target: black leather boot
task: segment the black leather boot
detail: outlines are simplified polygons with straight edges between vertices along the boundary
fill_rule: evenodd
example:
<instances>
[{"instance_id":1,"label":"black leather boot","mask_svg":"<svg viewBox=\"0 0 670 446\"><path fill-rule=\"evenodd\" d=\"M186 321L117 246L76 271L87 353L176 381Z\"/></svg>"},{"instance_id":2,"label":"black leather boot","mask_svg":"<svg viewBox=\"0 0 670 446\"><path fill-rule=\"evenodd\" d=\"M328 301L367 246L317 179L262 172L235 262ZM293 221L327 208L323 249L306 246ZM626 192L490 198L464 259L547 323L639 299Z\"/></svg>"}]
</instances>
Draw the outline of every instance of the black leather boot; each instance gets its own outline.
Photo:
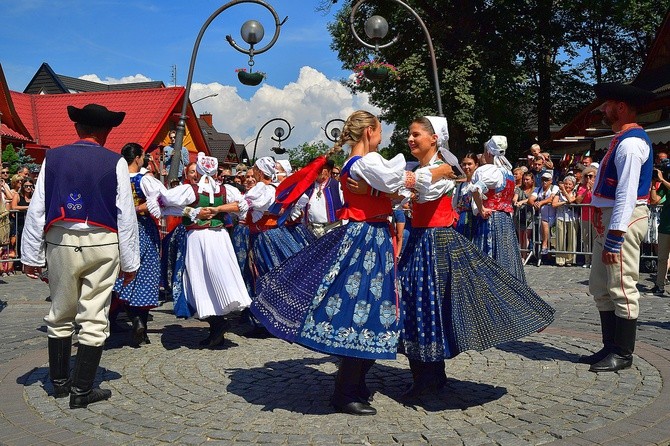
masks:
<instances>
[{"instance_id":1,"label":"black leather boot","mask_svg":"<svg viewBox=\"0 0 670 446\"><path fill-rule=\"evenodd\" d=\"M70 375L70 365L72 336L65 338L48 338L49 372L50 380L53 384L54 390L53 396L56 398L62 398L67 397L70 393L71 384Z\"/></svg>"},{"instance_id":2,"label":"black leather boot","mask_svg":"<svg viewBox=\"0 0 670 446\"><path fill-rule=\"evenodd\" d=\"M637 319L628 319L616 317L616 328L614 342L615 346L613 350L603 359L590 367L589 371L596 372L612 372L629 368L632 366L636 335Z\"/></svg>"},{"instance_id":3,"label":"black leather boot","mask_svg":"<svg viewBox=\"0 0 670 446\"><path fill-rule=\"evenodd\" d=\"M614 335L616 327L616 317L614 311L607 311L605 312L601 311L600 314L603 348L594 354L581 356L578 360L579 363L590 364L594 364L600 361L613 351L614 347Z\"/></svg>"},{"instance_id":4,"label":"black leather boot","mask_svg":"<svg viewBox=\"0 0 670 446\"><path fill-rule=\"evenodd\" d=\"M93 385L98 366L102 355L103 347L95 347L80 344L77 354L72 379L72 384L70 394L70 408L86 408L89 404L100 401L109 399L111 396L111 391L97 388L93 390Z\"/></svg>"},{"instance_id":5,"label":"black leather boot","mask_svg":"<svg viewBox=\"0 0 670 446\"><path fill-rule=\"evenodd\" d=\"M361 375L363 375L364 360L356 358L344 357L341 360L338 372L336 377L335 390L331 402L335 409L343 413L361 416L370 415L374 415L378 412L366 402L360 395L360 389Z\"/></svg>"},{"instance_id":6,"label":"black leather boot","mask_svg":"<svg viewBox=\"0 0 670 446\"><path fill-rule=\"evenodd\" d=\"M432 390L436 389L437 384L435 381L435 370L434 363L424 362L418 360L410 359L409 362L413 378L413 382L409 389L401 395L401 399L406 400L414 399Z\"/></svg>"},{"instance_id":7,"label":"black leather boot","mask_svg":"<svg viewBox=\"0 0 670 446\"><path fill-rule=\"evenodd\" d=\"M376 361L366 359L361 361L364 363L362 365L361 374L359 382L359 395L363 401L369 403L372 399L372 393L369 389L366 384L366 378L367 374Z\"/></svg>"},{"instance_id":8,"label":"black leather boot","mask_svg":"<svg viewBox=\"0 0 670 446\"><path fill-rule=\"evenodd\" d=\"M142 315L142 309L135 307L131 306L127 306L126 312L132 323L132 328L130 336L130 341L131 345L135 347L139 347L144 340L146 333L146 324L143 320Z\"/></svg>"},{"instance_id":9,"label":"black leather boot","mask_svg":"<svg viewBox=\"0 0 670 446\"><path fill-rule=\"evenodd\" d=\"M145 329L143 339L143 343L146 344L151 344L150 340L148 336L148 320L150 316L149 312L150 311L146 309L142 309L140 312L140 317L141 321L144 325Z\"/></svg>"},{"instance_id":10,"label":"black leather boot","mask_svg":"<svg viewBox=\"0 0 670 446\"><path fill-rule=\"evenodd\" d=\"M229 327L229 324L223 316L212 316L207 318L210 325L210 338L207 347L210 348L215 347L220 345L224 342L224 338L225 334Z\"/></svg>"}]
</instances>

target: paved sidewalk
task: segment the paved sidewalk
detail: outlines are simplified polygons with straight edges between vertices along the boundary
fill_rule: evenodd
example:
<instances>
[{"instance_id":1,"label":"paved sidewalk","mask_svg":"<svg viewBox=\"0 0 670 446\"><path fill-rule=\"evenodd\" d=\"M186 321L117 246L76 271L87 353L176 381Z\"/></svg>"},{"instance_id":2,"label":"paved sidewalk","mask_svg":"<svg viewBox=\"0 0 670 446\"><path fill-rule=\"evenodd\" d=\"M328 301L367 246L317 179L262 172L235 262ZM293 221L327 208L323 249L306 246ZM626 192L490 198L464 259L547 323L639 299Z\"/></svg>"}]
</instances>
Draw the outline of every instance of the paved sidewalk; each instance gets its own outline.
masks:
<instances>
[{"instance_id":1,"label":"paved sidewalk","mask_svg":"<svg viewBox=\"0 0 670 446\"><path fill-rule=\"evenodd\" d=\"M69 410L68 400L49 397L46 337L42 318L49 309L47 286L19 275L0 280L0 299L8 304L0 312L0 444L13 445L223 444L312 445L537 445L666 445L670 444L670 298L643 297L634 367L618 373L594 374L575 362L579 355L599 349L598 315L587 292L588 270L580 268L526 267L530 285L557 310L555 323L545 331L480 353L469 351L447 362L448 385L442 392L426 397L414 406L403 406L397 399L411 380L406 358L378 362L369 373L377 417L355 417L337 413L328 405L336 364L333 358L273 339L245 338L245 327L236 321L221 350L200 350L196 345L206 332L203 322L178 320L172 316L169 304L154 310L149 332L152 344L136 349L125 346L126 332L112 337L108 342L98 377L102 387L113 390L112 399L78 410ZM646 274L640 288L647 289L653 285Z\"/></svg>"}]
</instances>

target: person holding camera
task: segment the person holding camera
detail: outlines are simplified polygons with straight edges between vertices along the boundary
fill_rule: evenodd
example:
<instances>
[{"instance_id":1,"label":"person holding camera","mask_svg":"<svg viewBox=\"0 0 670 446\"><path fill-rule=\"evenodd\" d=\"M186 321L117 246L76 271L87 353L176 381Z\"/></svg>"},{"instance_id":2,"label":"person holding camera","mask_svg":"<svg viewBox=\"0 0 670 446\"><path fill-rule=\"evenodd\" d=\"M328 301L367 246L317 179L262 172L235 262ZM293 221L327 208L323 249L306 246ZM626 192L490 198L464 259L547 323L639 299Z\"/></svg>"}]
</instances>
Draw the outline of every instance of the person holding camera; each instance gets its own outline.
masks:
<instances>
[{"instance_id":1,"label":"person holding camera","mask_svg":"<svg viewBox=\"0 0 670 446\"><path fill-rule=\"evenodd\" d=\"M668 198L668 192L670 189L670 163L666 162L662 162L654 166L654 172L653 179L659 183L658 187L652 186L650 190L650 204L658 204L662 203L658 224L658 252L657 271L655 285L648 293L662 297L670 297L665 291L665 283L668 270L668 259L670 256L670 201Z\"/></svg>"}]
</instances>

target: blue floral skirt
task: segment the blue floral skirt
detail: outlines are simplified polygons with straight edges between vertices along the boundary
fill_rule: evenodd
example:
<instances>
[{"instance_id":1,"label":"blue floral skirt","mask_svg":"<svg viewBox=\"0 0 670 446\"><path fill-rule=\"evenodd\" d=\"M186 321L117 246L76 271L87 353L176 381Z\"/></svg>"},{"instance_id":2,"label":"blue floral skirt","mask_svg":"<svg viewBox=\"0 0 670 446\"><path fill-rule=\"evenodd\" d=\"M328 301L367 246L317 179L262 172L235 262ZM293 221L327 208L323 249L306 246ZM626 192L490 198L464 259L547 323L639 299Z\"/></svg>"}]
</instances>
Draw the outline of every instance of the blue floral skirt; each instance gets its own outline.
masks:
<instances>
[{"instance_id":1,"label":"blue floral skirt","mask_svg":"<svg viewBox=\"0 0 670 446\"><path fill-rule=\"evenodd\" d=\"M500 265L519 280L525 283L526 279L520 252L520 247L513 221L512 216L506 212L498 211L494 211L488 219L484 219L479 216L475 217L475 223L473 243L485 254L497 261Z\"/></svg>"},{"instance_id":2,"label":"blue floral skirt","mask_svg":"<svg viewBox=\"0 0 670 446\"><path fill-rule=\"evenodd\" d=\"M427 362L439 361L453 357L466 350L484 350L501 343L517 339L545 328L553 321L554 309L543 300L529 287L510 274L491 258L485 255L473 244L452 228L413 228L405 251L401 259L398 270L405 318L401 339L402 349L409 358Z\"/></svg>"},{"instance_id":3,"label":"blue floral skirt","mask_svg":"<svg viewBox=\"0 0 670 446\"><path fill-rule=\"evenodd\" d=\"M395 359L401 322L392 242L388 223L351 222L329 232L261 278L259 282L259 293L252 304L251 311L275 336L323 353L368 359Z\"/></svg>"},{"instance_id":4,"label":"blue floral skirt","mask_svg":"<svg viewBox=\"0 0 670 446\"><path fill-rule=\"evenodd\" d=\"M471 209L465 211L459 212L459 217L455 229L467 239L471 241L474 239L475 233L475 217Z\"/></svg>"},{"instance_id":5,"label":"blue floral skirt","mask_svg":"<svg viewBox=\"0 0 670 446\"><path fill-rule=\"evenodd\" d=\"M160 272L160 261L159 254L160 236L156 225L150 217L141 215L137 217L138 223L138 228L140 252L140 266L137 272L135 279L126 286L122 286L122 279L117 279L114 288L119 294L119 298L127 302L130 306L139 307L158 307Z\"/></svg>"}]
</instances>

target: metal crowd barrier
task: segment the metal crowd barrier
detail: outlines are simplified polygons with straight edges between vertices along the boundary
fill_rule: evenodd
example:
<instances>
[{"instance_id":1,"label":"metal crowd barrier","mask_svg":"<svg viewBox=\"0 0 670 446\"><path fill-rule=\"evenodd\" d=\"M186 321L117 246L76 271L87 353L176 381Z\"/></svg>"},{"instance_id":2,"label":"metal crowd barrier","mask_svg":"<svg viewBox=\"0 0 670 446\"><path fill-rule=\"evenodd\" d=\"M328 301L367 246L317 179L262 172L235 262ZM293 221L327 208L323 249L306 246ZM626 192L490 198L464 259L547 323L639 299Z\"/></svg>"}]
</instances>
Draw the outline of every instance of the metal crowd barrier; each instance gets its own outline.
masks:
<instances>
[{"instance_id":1,"label":"metal crowd barrier","mask_svg":"<svg viewBox=\"0 0 670 446\"><path fill-rule=\"evenodd\" d=\"M19 231L17 214L22 213L25 215L26 211L10 210L9 212L10 236L10 240L9 244L0 245L0 271L4 273L6 268L5 264L11 262L20 262L20 255L19 255L21 239L21 231ZM15 242L12 243L12 238Z\"/></svg>"},{"instance_id":2,"label":"metal crowd barrier","mask_svg":"<svg viewBox=\"0 0 670 446\"><path fill-rule=\"evenodd\" d=\"M590 265L590 260L594 235L592 226L589 220L582 220L582 216L591 216L589 204L566 204L555 209L555 217L550 225L548 248L546 253L542 255L541 218L541 212L529 205L524 205L515 209L513 216L515 226L524 264L528 264L531 260L539 267L542 263L544 257L563 258L568 263L575 265L577 261ZM655 272L657 258L658 222L662 205L649 205L650 211L649 227L641 251L641 269L645 272ZM574 238L574 244L566 242Z\"/></svg>"}]
</instances>

